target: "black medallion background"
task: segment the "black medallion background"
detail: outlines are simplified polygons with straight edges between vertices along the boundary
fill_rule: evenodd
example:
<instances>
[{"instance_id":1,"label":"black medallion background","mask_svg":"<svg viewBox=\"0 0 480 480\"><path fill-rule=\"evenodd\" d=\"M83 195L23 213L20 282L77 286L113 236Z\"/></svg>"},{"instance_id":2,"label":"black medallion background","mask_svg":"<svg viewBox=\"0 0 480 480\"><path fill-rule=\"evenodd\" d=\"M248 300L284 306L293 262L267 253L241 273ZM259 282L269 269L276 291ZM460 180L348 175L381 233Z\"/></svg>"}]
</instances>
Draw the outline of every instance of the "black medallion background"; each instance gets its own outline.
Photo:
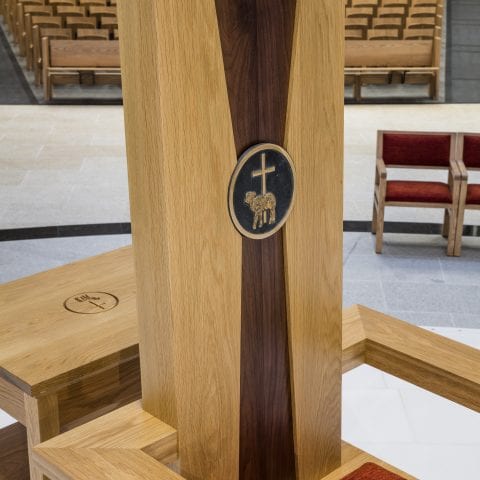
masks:
<instances>
[{"instance_id":1,"label":"black medallion background","mask_svg":"<svg viewBox=\"0 0 480 480\"><path fill-rule=\"evenodd\" d=\"M295 176L290 159L281 151L280 147L272 146L261 149L256 146L246 151L240 159L240 164L243 157L249 155L250 150L257 150L240 168L235 170L230 187L230 199L230 213L237 228L236 219L241 228L239 232L252 238L265 238L279 230L284 223L291 209L294 196L295 184ZM261 227L257 225L257 229L253 229L254 213L245 201L245 194L250 191L254 192L258 195L262 195L262 176L252 177L253 171L262 171L262 156L265 152L266 156L265 169L275 167L275 171L266 175L266 192L275 194L276 202L276 221L272 224L266 223Z\"/></svg>"}]
</instances>

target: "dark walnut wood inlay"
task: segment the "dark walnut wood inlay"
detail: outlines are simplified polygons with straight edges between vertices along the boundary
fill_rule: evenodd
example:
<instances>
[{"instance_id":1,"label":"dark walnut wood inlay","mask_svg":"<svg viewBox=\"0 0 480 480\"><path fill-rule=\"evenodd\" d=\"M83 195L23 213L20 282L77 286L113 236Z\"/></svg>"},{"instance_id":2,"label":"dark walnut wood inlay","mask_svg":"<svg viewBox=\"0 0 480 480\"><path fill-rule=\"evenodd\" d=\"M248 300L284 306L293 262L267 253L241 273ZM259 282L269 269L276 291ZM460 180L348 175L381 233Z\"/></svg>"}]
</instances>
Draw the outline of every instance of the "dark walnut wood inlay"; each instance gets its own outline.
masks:
<instances>
[{"instance_id":1,"label":"dark walnut wood inlay","mask_svg":"<svg viewBox=\"0 0 480 480\"><path fill-rule=\"evenodd\" d=\"M264 240L243 239L242 320L241 370L240 480L295 480L295 468L291 403L282 231ZM268 142L283 145L285 127L296 0L216 0L217 9L235 141L238 155L254 144Z\"/></svg>"}]
</instances>

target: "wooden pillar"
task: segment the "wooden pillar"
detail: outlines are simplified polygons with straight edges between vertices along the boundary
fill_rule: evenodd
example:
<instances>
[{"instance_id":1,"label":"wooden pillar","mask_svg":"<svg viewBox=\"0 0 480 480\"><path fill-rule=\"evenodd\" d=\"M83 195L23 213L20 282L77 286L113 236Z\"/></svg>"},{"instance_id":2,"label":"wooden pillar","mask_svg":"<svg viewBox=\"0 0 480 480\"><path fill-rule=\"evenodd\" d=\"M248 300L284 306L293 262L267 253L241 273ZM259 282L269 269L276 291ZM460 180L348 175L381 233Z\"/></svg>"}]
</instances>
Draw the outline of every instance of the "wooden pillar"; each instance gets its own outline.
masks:
<instances>
[{"instance_id":1,"label":"wooden pillar","mask_svg":"<svg viewBox=\"0 0 480 480\"><path fill-rule=\"evenodd\" d=\"M188 479L268 480L319 479L340 464L341 306L343 58L343 9L340 3L327 0L119 0L119 12L132 220L137 275L141 362L144 408L179 430L179 469ZM242 239L229 219L227 197L229 182L239 155L255 143L277 143L289 152L296 169L296 201L285 228L265 240Z\"/></svg>"}]
</instances>

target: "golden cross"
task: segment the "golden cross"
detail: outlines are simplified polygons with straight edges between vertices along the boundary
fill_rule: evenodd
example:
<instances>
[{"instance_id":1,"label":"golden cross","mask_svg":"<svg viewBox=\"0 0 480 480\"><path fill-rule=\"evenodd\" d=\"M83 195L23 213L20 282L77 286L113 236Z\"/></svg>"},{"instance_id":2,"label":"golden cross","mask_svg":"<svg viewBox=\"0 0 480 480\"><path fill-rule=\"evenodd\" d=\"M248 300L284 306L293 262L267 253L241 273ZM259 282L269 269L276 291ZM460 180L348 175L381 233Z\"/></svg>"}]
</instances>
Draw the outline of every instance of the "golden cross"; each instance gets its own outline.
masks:
<instances>
[{"instance_id":1,"label":"golden cross","mask_svg":"<svg viewBox=\"0 0 480 480\"><path fill-rule=\"evenodd\" d=\"M275 167L272 167L266 168L266 153L262 153L261 156L261 170L253 171L252 174L252 178L258 177L261 176L262 178L262 195L265 195L267 193L266 184L266 180L267 174L275 172Z\"/></svg>"}]
</instances>

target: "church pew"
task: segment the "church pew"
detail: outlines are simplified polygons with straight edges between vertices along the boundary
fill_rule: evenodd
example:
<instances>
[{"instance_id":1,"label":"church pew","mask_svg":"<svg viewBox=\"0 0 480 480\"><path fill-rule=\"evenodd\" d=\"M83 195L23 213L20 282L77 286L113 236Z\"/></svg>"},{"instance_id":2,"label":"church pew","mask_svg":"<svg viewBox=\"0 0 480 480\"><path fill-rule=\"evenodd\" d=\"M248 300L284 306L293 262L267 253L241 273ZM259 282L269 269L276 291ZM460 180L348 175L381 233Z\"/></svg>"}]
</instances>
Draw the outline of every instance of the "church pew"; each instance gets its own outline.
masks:
<instances>
[{"instance_id":1,"label":"church pew","mask_svg":"<svg viewBox=\"0 0 480 480\"><path fill-rule=\"evenodd\" d=\"M84 40L80 41L56 40L51 41L45 37L42 41L43 75L44 95L47 102L52 99L52 84L51 79L52 75L60 75L75 72L91 72L117 76L121 76L119 49L118 41L112 40Z\"/></svg>"}]
</instances>

